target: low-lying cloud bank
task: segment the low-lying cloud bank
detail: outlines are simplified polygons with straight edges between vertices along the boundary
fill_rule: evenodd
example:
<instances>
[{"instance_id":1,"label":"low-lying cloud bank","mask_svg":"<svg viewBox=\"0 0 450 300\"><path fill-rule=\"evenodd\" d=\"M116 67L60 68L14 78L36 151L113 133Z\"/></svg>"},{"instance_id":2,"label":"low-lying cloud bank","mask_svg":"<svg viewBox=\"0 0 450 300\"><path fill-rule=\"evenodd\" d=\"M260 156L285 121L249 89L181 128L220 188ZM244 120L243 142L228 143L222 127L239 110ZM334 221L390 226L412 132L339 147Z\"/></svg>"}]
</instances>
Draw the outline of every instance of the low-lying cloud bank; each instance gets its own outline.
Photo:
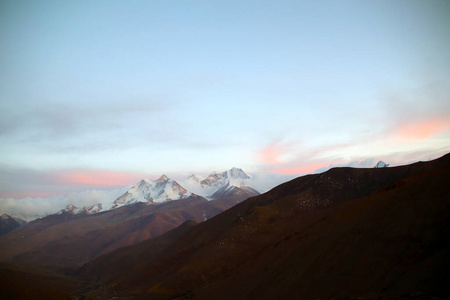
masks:
<instances>
[{"instance_id":1,"label":"low-lying cloud bank","mask_svg":"<svg viewBox=\"0 0 450 300\"><path fill-rule=\"evenodd\" d=\"M81 192L55 196L35 198L31 198L29 197L20 199L10 198L0 198L0 214L9 214L29 221L52 214L56 213L70 204L80 207L88 206L100 203L107 205L112 204L112 202L129 189L129 186L117 189L109 190L89 190Z\"/></svg>"}]
</instances>

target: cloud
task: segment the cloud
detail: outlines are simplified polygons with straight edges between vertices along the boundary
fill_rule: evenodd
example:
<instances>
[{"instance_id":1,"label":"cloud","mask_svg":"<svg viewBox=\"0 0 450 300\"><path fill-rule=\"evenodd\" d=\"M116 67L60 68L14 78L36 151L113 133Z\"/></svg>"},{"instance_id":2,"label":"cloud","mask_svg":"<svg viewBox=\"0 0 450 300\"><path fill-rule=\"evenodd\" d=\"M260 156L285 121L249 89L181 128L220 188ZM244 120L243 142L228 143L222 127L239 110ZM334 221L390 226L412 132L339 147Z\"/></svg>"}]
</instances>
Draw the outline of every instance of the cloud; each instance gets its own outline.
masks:
<instances>
[{"instance_id":1,"label":"cloud","mask_svg":"<svg viewBox=\"0 0 450 300\"><path fill-rule=\"evenodd\" d=\"M450 128L450 116L445 119L434 119L416 122L412 122L404 124L401 124L398 128L394 129L393 134L394 137L403 139L412 140L425 140L430 138L442 132L448 131Z\"/></svg>"},{"instance_id":2,"label":"cloud","mask_svg":"<svg viewBox=\"0 0 450 300\"><path fill-rule=\"evenodd\" d=\"M147 175L142 173L122 172L115 172L100 170L83 169L69 170L55 170L39 171L31 169L16 169L3 166L0 175L0 197L7 198L40 197L63 194L80 191L88 189L108 189L117 188L134 184Z\"/></svg>"},{"instance_id":3,"label":"cloud","mask_svg":"<svg viewBox=\"0 0 450 300\"><path fill-rule=\"evenodd\" d=\"M260 192L264 193L273 188L279 185L295 178L297 176L290 174L265 173L252 173L251 176L250 182L248 185Z\"/></svg>"},{"instance_id":4,"label":"cloud","mask_svg":"<svg viewBox=\"0 0 450 300\"><path fill-rule=\"evenodd\" d=\"M113 186L121 186L128 185L141 179L146 176L141 173L131 173L109 172L94 170L81 170L79 171L69 171L63 172L58 176L59 180L58 184L65 184L79 186L94 186L98 187Z\"/></svg>"},{"instance_id":5,"label":"cloud","mask_svg":"<svg viewBox=\"0 0 450 300\"><path fill-rule=\"evenodd\" d=\"M314 163L310 164L307 164L299 166L285 167L286 168L274 169L273 171L277 173L286 174L303 174L312 173L316 170L324 167L324 163Z\"/></svg>"},{"instance_id":6,"label":"cloud","mask_svg":"<svg viewBox=\"0 0 450 300\"><path fill-rule=\"evenodd\" d=\"M438 120L448 120L450 117L450 82L446 81L431 81L424 79L422 83L413 88L405 89L391 89L385 90L379 98L380 110L384 116L381 117L385 123L387 128L398 128L410 124L417 124L431 122Z\"/></svg>"},{"instance_id":7,"label":"cloud","mask_svg":"<svg viewBox=\"0 0 450 300\"><path fill-rule=\"evenodd\" d=\"M338 152L346 149L352 145L351 143L339 143L315 146L309 145L301 145L301 143L290 142L292 143L272 142L258 152L256 153L256 157L262 164L261 169L267 172L280 174L293 175L305 174L313 172L319 168L328 166Z\"/></svg>"},{"instance_id":8,"label":"cloud","mask_svg":"<svg viewBox=\"0 0 450 300\"><path fill-rule=\"evenodd\" d=\"M369 158L360 161L356 160L352 161L348 163L332 164L329 165L324 167L319 168L313 171L312 173L321 173L326 171L332 168L339 167L363 168L373 168L379 160L380 159L374 158Z\"/></svg>"},{"instance_id":9,"label":"cloud","mask_svg":"<svg viewBox=\"0 0 450 300\"><path fill-rule=\"evenodd\" d=\"M88 150L93 145L104 143L108 148L112 145L126 147L129 140L134 138L145 131L157 130L159 126L151 126L158 122L163 122L171 108L171 102L156 101L148 99L132 99L128 101L89 101L83 100L71 102L39 102L17 101L17 103L5 102L1 103L0 115L1 119L0 128L0 139L5 142L9 142L43 146L48 149L57 149L62 146L66 150L71 148Z\"/></svg>"},{"instance_id":10,"label":"cloud","mask_svg":"<svg viewBox=\"0 0 450 300\"><path fill-rule=\"evenodd\" d=\"M8 198L0 198L0 214L10 214L24 219L28 221L56 213L70 204L81 207L102 203L107 207L112 204L114 200L124 193L130 187L124 187L122 188L107 190L98 190L94 189L76 193L71 193L67 195L62 195L46 197L33 198L29 197L20 199Z\"/></svg>"},{"instance_id":11,"label":"cloud","mask_svg":"<svg viewBox=\"0 0 450 300\"><path fill-rule=\"evenodd\" d=\"M16 198L6 197L0 198L0 214L6 213L23 218L29 221L41 217L56 213L70 204L80 207L93 205L101 203L107 208L111 207L114 200L126 192L131 186L125 186L120 188L110 189L90 189L79 192L74 192L64 195L56 195L45 197L32 197ZM257 173L252 174L247 183L250 186L261 192L265 192L278 185L294 178L296 176L283 174ZM197 192L194 187L198 188L198 184L189 183L189 180L179 180L178 182L184 187L193 192ZM60 181L72 183L79 181L77 176L74 177L64 178ZM91 177L86 178L82 177L82 182L91 182Z\"/></svg>"},{"instance_id":12,"label":"cloud","mask_svg":"<svg viewBox=\"0 0 450 300\"><path fill-rule=\"evenodd\" d=\"M278 142L275 142L270 144L265 147L257 154L257 158L262 162L266 164L274 165L278 165L282 163L282 159L284 154L289 151L289 147Z\"/></svg>"},{"instance_id":13,"label":"cloud","mask_svg":"<svg viewBox=\"0 0 450 300\"><path fill-rule=\"evenodd\" d=\"M450 136L450 118L446 118L405 123L395 126L395 124L382 131L359 137L351 142L331 142L324 145L303 147L293 144L288 148L277 147L277 144L270 144L257 154L258 158L265 157L259 160L262 164L261 169L270 172L285 174L304 174L322 172L334 167L345 167L343 166L362 168L372 167L380 160L395 165L405 164L414 161L434 159L449 152L450 148L448 143ZM283 152L278 149L287 151Z\"/></svg>"}]
</instances>

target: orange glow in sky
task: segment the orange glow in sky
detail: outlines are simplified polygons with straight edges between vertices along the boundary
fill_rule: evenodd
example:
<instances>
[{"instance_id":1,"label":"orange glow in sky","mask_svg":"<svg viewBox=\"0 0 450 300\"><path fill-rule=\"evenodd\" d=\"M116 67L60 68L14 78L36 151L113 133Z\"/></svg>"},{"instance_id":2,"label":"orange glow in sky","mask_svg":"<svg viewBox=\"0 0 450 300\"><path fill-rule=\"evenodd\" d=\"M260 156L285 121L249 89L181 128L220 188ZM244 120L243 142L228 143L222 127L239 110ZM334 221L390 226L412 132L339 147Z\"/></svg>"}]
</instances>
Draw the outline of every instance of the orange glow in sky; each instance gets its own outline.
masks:
<instances>
[{"instance_id":1,"label":"orange glow in sky","mask_svg":"<svg viewBox=\"0 0 450 300\"><path fill-rule=\"evenodd\" d=\"M291 167L278 169L272 170L276 173L287 174L289 175L294 174L305 174L313 172L320 168L328 166L328 164L320 163L311 163L313 164L309 164L301 166L295 167Z\"/></svg>"},{"instance_id":2,"label":"orange glow in sky","mask_svg":"<svg viewBox=\"0 0 450 300\"><path fill-rule=\"evenodd\" d=\"M112 172L92 171L74 171L76 172L66 173L61 175L61 181L72 184L90 185L107 186L123 186L127 185L134 184L142 178L142 174L128 173L116 173Z\"/></svg>"},{"instance_id":3,"label":"orange glow in sky","mask_svg":"<svg viewBox=\"0 0 450 300\"><path fill-rule=\"evenodd\" d=\"M411 139L416 139L420 140L427 139L439 133L448 129L449 127L449 123L442 120L432 120L424 122L416 123L411 123L401 126L398 131L398 135L401 137Z\"/></svg>"},{"instance_id":4,"label":"orange glow in sky","mask_svg":"<svg viewBox=\"0 0 450 300\"><path fill-rule=\"evenodd\" d=\"M263 162L269 164L275 165L280 164L280 157L282 153L281 152L274 144L273 144L264 148L259 154L259 159Z\"/></svg>"}]
</instances>

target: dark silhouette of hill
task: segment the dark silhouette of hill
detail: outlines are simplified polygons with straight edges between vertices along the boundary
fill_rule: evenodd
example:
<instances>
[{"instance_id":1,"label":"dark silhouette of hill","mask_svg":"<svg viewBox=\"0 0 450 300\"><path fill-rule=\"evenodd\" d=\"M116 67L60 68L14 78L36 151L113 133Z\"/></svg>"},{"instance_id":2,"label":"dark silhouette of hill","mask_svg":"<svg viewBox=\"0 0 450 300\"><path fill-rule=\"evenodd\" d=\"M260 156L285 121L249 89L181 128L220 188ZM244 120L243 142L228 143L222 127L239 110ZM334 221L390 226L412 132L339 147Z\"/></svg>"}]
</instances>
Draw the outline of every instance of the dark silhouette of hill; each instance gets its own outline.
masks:
<instances>
[{"instance_id":1,"label":"dark silhouette of hill","mask_svg":"<svg viewBox=\"0 0 450 300\"><path fill-rule=\"evenodd\" d=\"M126 297L131 295L139 299L332 299L395 297L402 299L429 299L433 296L448 298L449 266L450 196L448 182L450 175L450 154L437 160L392 168L369 169L335 168L321 174L304 176L281 185L262 195L251 198L207 221L194 226L184 225L182 234L172 231L153 239L100 256L82 268L79 273L92 281L83 294L93 298L105 293Z\"/></svg>"}]
</instances>

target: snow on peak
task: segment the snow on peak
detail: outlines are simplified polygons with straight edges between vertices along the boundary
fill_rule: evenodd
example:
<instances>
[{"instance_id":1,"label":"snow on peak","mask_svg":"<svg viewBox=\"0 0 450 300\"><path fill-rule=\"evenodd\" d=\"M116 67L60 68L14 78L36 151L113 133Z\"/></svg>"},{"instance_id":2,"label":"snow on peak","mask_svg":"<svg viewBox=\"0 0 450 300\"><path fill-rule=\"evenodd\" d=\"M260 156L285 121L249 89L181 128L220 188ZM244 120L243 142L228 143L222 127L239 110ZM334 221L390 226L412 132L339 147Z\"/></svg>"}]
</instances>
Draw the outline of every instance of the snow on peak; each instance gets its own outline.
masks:
<instances>
[{"instance_id":1,"label":"snow on peak","mask_svg":"<svg viewBox=\"0 0 450 300\"><path fill-rule=\"evenodd\" d=\"M154 181L155 182L163 182L169 179L164 173L161 177Z\"/></svg>"},{"instance_id":2,"label":"snow on peak","mask_svg":"<svg viewBox=\"0 0 450 300\"><path fill-rule=\"evenodd\" d=\"M389 166L389 164L384 163L386 162L380 161L373 167L376 168L385 168Z\"/></svg>"},{"instance_id":3,"label":"snow on peak","mask_svg":"<svg viewBox=\"0 0 450 300\"><path fill-rule=\"evenodd\" d=\"M14 219L9 215L7 214L3 214L2 216L1 214L1 219L4 220Z\"/></svg>"},{"instance_id":4,"label":"snow on peak","mask_svg":"<svg viewBox=\"0 0 450 300\"><path fill-rule=\"evenodd\" d=\"M202 181L202 178L199 176L195 174L190 174L192 175L188 176L187 180L195 182L199 182L198 183Z\"/></svg>"},{"instance_id":5,"label":"snow on peak","mask_svg":"<svg viewBox=\"0 0 450 300\"><path fill-rule=\"evenodd\" d=\"M97 204L89 206L85 206L81 208L78 208L77 206L70 204L66 206L67 207L63 209L59 212L62 213L68 213L72 215L81 214L81 213L88 214L94 214L103 211L103 206L100 202L99 204Z\"/></svg>"},{"instance_id":6,"label":"snow on peak","mask_svg":"<svg viewBox=\"0 0 450 300\"><path fill-rule=\"evenodd\" d=\"M186 179L183 183L189 190L208 199L212 199L212 195L216 193L217 191L226 189L225 187L231 188L235 187L239 188L250 185L251 177L242 170L243 169L233 167L232 169L220 173L214 172L203 179L198 176L193 174Z\"/></svg>"},{"instance_id":7,"label":"snow on peak","mask_svg":"<svg viewBox=\"0 0 450 300\"><path fill-rule=\"evenodd\" d=\"M65 207L65 208L61 210L61 213L68 213L72 215L78 214L82 212L82 209L79 208L74 205L70 204Z\"/></svg>"},{"instance_id":8,"label":"snow on peak","mask_svg":"<svg viewBox=\"0 0 450 300\"><path fill-rule=\"evenodd\" d=\"M173 200L178 200L186 198L193 195L175 181L169 178L165 175L162 175L159 179L155 180L147 179L142 180L123 195L116 199L112 208L116 208L120 206L141 202L148 203L160 203Z\"/></svg>"},{"instance_id":9,"label":"snow on peak","mask_svg":"<svg viewBox=\"0 0 450 300\"><path fill-rule=\"evenodd\" d=\"M214 172L214 173L211 174L206 178L200 182L201 186L204 187L208 187L220 185L224 177L223 174L219 174Z\"/></svg>"},{"instance_id":10,"label":"snow on peak","mask_svg":"<svg viewBox=\"0 0 450 300\"><path fill-rule=\"evenodd\" d=\"M233 167L233 168L229 170L222 173L222 175L228 178L231 178L250 179L250 176L245 173L242 169Z\"/></svg>"},{"instance_id":11,"label":"snow on peak","mask_svg":"<svg viewBox=\"0 0 450 300\"><path fill-rule=\"evenodd\" d=\"M200 182L202 187L209 187L218 186L222 187L224 185L228 183L239 187L245 180L250 179L250 176L248 175L241 169L233 167L232 169L219 173L214 172L205 179Z\"/></svg>"}]
</instances>

